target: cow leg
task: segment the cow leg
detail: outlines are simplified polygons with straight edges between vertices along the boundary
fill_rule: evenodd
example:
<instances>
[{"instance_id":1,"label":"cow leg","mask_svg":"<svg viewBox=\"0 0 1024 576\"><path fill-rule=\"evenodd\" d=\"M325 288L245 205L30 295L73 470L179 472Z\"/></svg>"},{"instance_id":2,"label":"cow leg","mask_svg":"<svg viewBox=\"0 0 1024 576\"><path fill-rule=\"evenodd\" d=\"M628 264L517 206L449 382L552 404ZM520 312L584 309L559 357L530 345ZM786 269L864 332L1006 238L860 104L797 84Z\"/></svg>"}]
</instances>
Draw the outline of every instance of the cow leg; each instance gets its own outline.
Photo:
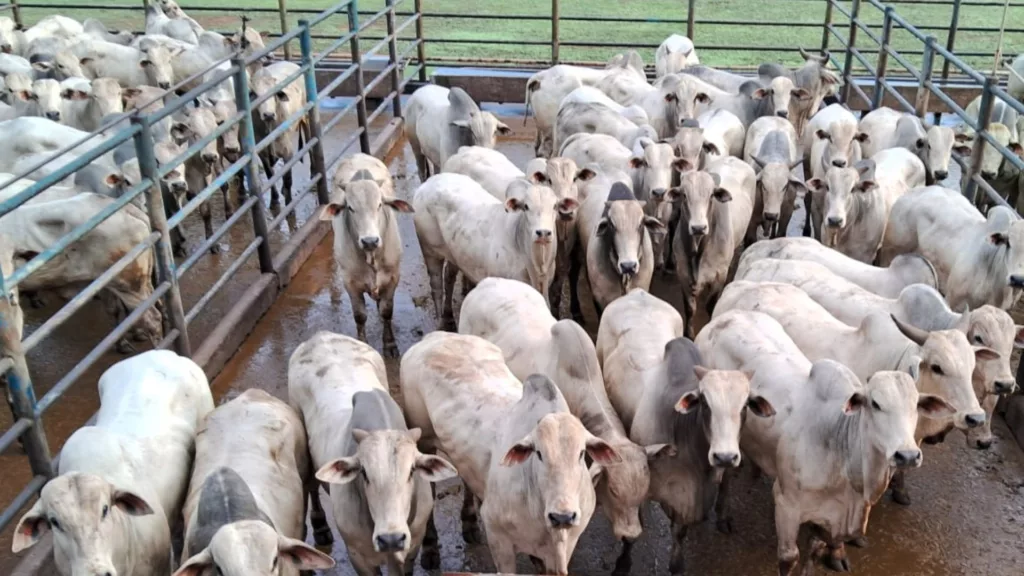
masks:
<instances>
[{"instance_id":1,"label":"cow leg","mask_svg":"<svg viewBox=\"0 0 1024 576\"><path fill-rule=\"evenodd\" d=\"M811 221L812 199L811 194L808 190L804 197L805 219L803 230L803 237L812 237Z\"/></svg>"},{"instance_id":2,"label":"cow leg","mask_svg":"<svg viewBox=\"0 0 1024 576\"><path fill-rule=\"evenodd\" d=\"M367 316L365 300L362 290L346 284L346 290L350 299L357 330L357 338L363 342L367 342L365 327Z\"/></svg>"},{"instance_id":3,"label":"cow leg","mask_svg":"<svg viewBox=\"0 0 1024 576\"><path fill-rule=\"evenodd\" d=\"M276 162L276 158L274 158L268 153L262 153L259 156L268 180L273 176L273 169ZM281 205L276 186L272 186L270 190L271 195L270 208L272 209L277 208Z\"/></svg>"},{"instance_id":4,"label":"cow leg","mask_svg":"<svg viewBox=\"0 0 1024 576\"><path fill-rule=\"evenodd\" d=\"M892 491L892 497L893 501L900 505L907 506L911 505L911 499L905 485L905 476L903 470L897 470L893 475L890 482L890 487Z\"/></svg>"},{"instance_id":5,"label":"cow leg","mask_svg":"<svg viewBox=\"0 0 1024 576\"><path fill-rule=\"evenodd\" d=\"M716 529L723 534L732 534L733 530L732 519L729 515L728 499L732 477L736 473L733 471L726 471L722 476L722 480L719 487L714 509L716 517Z\"/></svg>"},{"instance_id":6,"label":"cow leg","mask_svg":"<svg viewBox=\"0 0 1024 576\"><path fill-rule=\"evenodd\" d=\"M428 571L440 569L441 564L441 560L439 548L439 540L434 520L433 512L428 519L424 537L421 546L422 550L420 562L422 568ZM432 491L436 491L432 483Z\"/></svg>"},{"instance_id":7,"label":"cow leg","mask_svg":"<svg viewBox=\"0 0 1024 576\"><path fill-rule=\"evenodd\" d=\"M212 212L208 200L200 205L200 212L204 226L205 238L208 239L212 237L214 233L212 222ZM210 246L210 254L217 254L221 251L220 247L216 242Z\"/></svg>"},{"instance_id":8,"label":"cow leg","mask_svg":"<svg viewBox=\"0 0 1024 576\"><path fill-rule=\"evenodd\" d=\"M530 554L529 558L534 569L536 574L548 574L548 571L546 569L544 561L541 558L531 555Z\"/></svg>"},{"instance_id":9,"label":"cow leg","mask_svg":"<svg viewBox=\"0 0 1024 576\"><path fill-rule=\"evenodd\" d=\"M462 277L462 295L464 299L472 289L476 287L476 284L469 279L463 274Z\"/></svg>"},{"instance_id":10,"label":"cow leg","mask_svg":"<svg viewBox=\"0 0 1024 576\"><path fill-rule=\"evenodd\" d=\"M384 357L393 358L398 358L398 349L393 330L392 322L394 307L394 296L396 285L393 281L391 285L384 287L377 302L382 325L383 339L383 353Z\"/></svg>"},{"instance_id":11,"label":"cow leg","mask_svg":"<svg viewBox=\"0 0 1024 576\"><path fill-rule=\"evenodd\" d=\"M223 204L225 219L229 218L233 213L233 207L231 198L232 192L232 188L234 185L234 178L227 183L221 186L221 190L223 198Z\"/></svg>"},{"instance_id":12,"label":"cow leg","mask_svg":"<svg viewBox=\"0 0 1024 576\"><path fill-rule=\"evenodd\" d=\"M624 538L622 541L622 549L616 561L615 566L612 572L613 576L628 576L632 571L632 565L631 556L634 540Z\"/></svg>"},{"instance_id":13,"label":"cow leg","mask_svg":"<svg viewBox=\"0 0 1024 576\"><path fill-rule=\"evenodd\" d=\"M488 544L496 569L496 573L503 574L516 574L516 558L514 545L505 534L495 533L488 532Z\"/></svg>"},{"instance_id":14,"label":"cow leg","mask_svg":"<svg viewBox=\"0 0 1024 576\"><path fill-rule=\"evenodd\" d=\"M319 496L319 487L320 483L314 477L307 484L306 489L310 506L310 523L313 529L315 544L320 547L330 547L333 542L333 535L326 519L326 514Z\"/></svg>"},{"instance_id":15,"label":"cow leg","mask_svg":"<svg viewBox=\"0 0 1024 576\"><path fill-rule=\"evenodd\" d=\"M685 573L685 562L684 545L688 529L687 525L677 519L674 514L670 516L672 519L672 543L669 568L672 575L680 575Z\"/></svg>"},{"instance_id":16,"label":"cow leg","mask_svg":"<svg viewBox=\"0 0 1024 576\"><path fill-rule=\"evenodd\" d=\"M462 530L464 541L468 544L482 544L484 539L480 526L479 505L473 493L465 485L463 486L464 498L461 512Z\"/></svg>"},{"instance_id":17,"label":"cow leg","mask_svg":"<svg viewBox=\"0 0 1024 576\"><path fill-rule=\"evenodd\" d=\"M578 289L580 272L582 267L582 255L580 254L579 243L577 243L570 258L570 265L568 275L570 298L570 312L572 319L581 325L585 324L579 299Z\"/></svg>"},{"instance_id":18,"label":"cow leg","mask_svg":"<svg viewBox=\"0 0 1024 576\"><path fill-rule=\"evenodd\" d=\"M556 264L555 274L552 282L549 287L548 296L549 307L553 315L557 320L560 316L560 310L563 291L563 286L565 275L565 267L561 267Z\"/></svg>"},{"instance_id":19,"label":"cow leg","mask_svg":"<svg viewBox=\"0 0 1024 576\"><path fill-rule=\"evenodd\" d=\"M444 267L445 263L443 259L430 256L424 253L424 260L428 275L435 312L438 322L441 322L442 314L442 306L444 295L443 279L444 275Z\"/></svg>"},{"instance_id":20,"label":"cow leg","mask_svg":"<svg viewBox=\"0 0 1024 576\"><path fill-rule=\"evenodd\" d=\"M778 483L773 491L776 491L775 504L775 519L778 547L778 556L779 576L789 576L799 560L800 554L798 539L800 535L800 512L798 508L778 498Z\"/></svg>"},{"instance_id":21,"label":"cow leg","mask_svg":"<svg viewBox=\"0 0 1024 576\"><path fill-rule=\"evenodd\" d=\"M458 272L458 268L451 262L447 262L444 271L444 303L442 317L441 321L443 330L454 332L456 328L453 309L453 296L455 283Z\"/></svg>"},{"instance_id":22,"label":"cow leg","mask_svg":"<svg viewBox=\"0 0 1024 576\"><path fill-rule=\"evenodd\" d=\"M186 247L187 240L179 227L174 227L169 231L172 247L172 256L185 258L188 254Z\"/></svg>"},{"instance_id":23,"label":"cow leg","mask_svg":"<svg viewBox=\"0 0 1024 576\"><path fill-rule=\"evenodd\" d=\"M838 572L850 572L851 568L844 544L841 542L837 544L831 544L827 546L827 553L823 555L822 560L823 564L831 570Z\"/></svg>"},{"instance_id":24,"label":"cow leg","mask_svg":"<svg viewBox=\"0 0 1024 576\"><path fill-rule=\"evenodd\" d=\"M294 166L290 169L282 176L282 192L284 196L286 206L291 205L292 201L292 194L293 174Z\"/></svg>"}]
</instances>

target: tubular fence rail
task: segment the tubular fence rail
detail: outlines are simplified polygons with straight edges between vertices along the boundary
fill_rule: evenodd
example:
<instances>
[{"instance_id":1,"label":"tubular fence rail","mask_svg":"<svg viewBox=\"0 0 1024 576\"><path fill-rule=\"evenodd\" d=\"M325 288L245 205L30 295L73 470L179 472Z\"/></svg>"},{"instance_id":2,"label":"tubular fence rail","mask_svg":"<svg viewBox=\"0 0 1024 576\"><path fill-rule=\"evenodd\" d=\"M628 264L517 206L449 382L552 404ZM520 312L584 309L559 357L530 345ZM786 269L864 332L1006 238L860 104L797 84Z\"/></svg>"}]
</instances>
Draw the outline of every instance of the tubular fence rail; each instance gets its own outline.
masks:
<instances>
[{"instance_id":1,"label":"tubular fence rail","mask_svg":"<svg viewBox=\"0 0 1024 576\"><path fill-rule=\"evenodd\" d=\"M73 154L73 160L0 203L1 218L126 142L132 142L141 168L142 179L100 211L15 270L4 269L0 282L0 365L13 413L12 426L0 435L0 455L21 438L31 469L32 480L0 511L0 530L7 526L47 480L55 475L55 461L41 419L56 401L152 308L162 309L164 317L163 338L158 348L169 348L190 357L195 349L189 339L189 327L215 296L255 254L261 275L277 274L269 233L293 212L303 199L313 193L319 206L328 203L328 174L356 142L363 153L370 153L370 123L388 109L397 119L401 114L400 94L421 66L402 69L410 49L400 53L395 45L398 34L420 18L414 16L396 24L396 8L403 0L387 0L384 8L360 24L356 0L347 0L317 13L246 58L238 52L170 88L168 95L200 78L203 82L179 96L167 96L165 107L147 114L136 111L108 123L87 138L69 143L45 160ZM145 204L152 233L121 257L25 339L19 339L16 311L18 286L129 203ZM155 281L152 292L41 398L37 398L26 354L56 330L144 253L155 252ZM153 126L226 82L233 82L237 113L171 161L157 165ZM165 216L160 180L234 126L240 126L241 155L171 218ZM171 253L170 232L237 175L244 175L245 186L237 209L185 260L177 264ZM188 311L183 305L180 286L196 280L188 273L246 214L251 220L252 232L240 254ZM302 62L297 71L257 98L251 100L247 67L297 39ZM307 101L263 140L256 142L252 114L256 107L296 80L305 84ZM258 153L299 122L309 125L309 137L298 154L262 180ZM297 187L292 200L270 221L263 205L264 192L305 156L310 157L310 180ZM350 77L355 79L357 96L324 124L317 104ZM351 64L319 90L315 73L320 63L342 50ZM349 137L326 156L323 136L353 113L356 118ZM364 85L364 57L386 47L388 65ZM361 33L383 18L389 33L369 51L361 52ZM368 112L366 93L378 86L387 87L387 95L375 109ZM331 35L331 17L345 17L348 33ZM333 41L321 50L314 50L313 38L315 29ZM0 193L18 179L27 177L46 162L41 162L0 186ZM17 12L17 3L4 6Z\"/></svg>"}]
</instances>

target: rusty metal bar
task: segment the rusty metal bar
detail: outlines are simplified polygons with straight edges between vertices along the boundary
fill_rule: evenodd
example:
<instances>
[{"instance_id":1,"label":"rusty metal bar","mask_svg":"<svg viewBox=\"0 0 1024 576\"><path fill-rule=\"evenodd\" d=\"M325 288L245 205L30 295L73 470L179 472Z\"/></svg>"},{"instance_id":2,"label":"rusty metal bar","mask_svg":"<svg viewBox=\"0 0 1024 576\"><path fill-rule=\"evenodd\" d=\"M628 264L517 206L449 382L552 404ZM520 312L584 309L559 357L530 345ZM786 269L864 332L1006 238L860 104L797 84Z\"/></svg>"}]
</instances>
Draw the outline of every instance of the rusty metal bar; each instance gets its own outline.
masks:
<instances>
[{"instance_id":1,"label":"rusty metal bar","mask_svg":"<svg viewBox=\"0 0 1024 576\"><path fill-rule=\"evenodd\" d=\"M970 169L966 175L968 180L963 192L968 199L976 203L978 199L976 198L977 184L973 177L980 173L985 145L979 141L982 133L987 131L990 122L994 99L992 92L992 85L998 81L992 77L987 77L983 85L979 109L976 143L972 151Z\"/></svg>"},{"instance_id":2,"label":"rusty metal bar","mask_svg":"<svg viewBox=\"0 0 1024 576\"><path fill-rule=\"evenodd\" d=\"M552 0L551 5L551 66L559 64L559 54L560 48L559 44L560 32L560 4L559 0Z\"/></svg>"},{"instance_id":3,"label":"rusty metal bar","mask_svg":"<svg viewBox=\"0 0 1024 576\"><path fill-rule=\"evenodd\" d=\"M244 113L239 132L239 139L243 154L249 158L249 165L244 169L247 195L261 197L263 189L260 177L259 159L255 150L256 145L252 120L252 107L249 95L247 73L242 57L232 58L232 65L237 67L234 80L236 108ZM253 204L252 209L253 229L256 236L263 239L258 252L261 273L274 273L273 259L270 250L268 229L262 200Z\"/></svg>"},{"instance_id":4,"label":"rusty metal bar","mask_svg":"<svg viewBox=\"0 0 1024 576\"><path fill-rule=\"evenodd\" d=\"M359 137L361 152L370 154L369 128L366 121L367 117L365 98L366 93L363 75L364 70L360 50L358 35L354 35L350 41L352 66L359 66L355 76L356 82L356 91L358 95L357 114L358 124L363 130ZM356 0L352 0L348 7L348 16L349 30L359 30L357 6Z\"/></svg>"},{"instance_id":5,"label":"rusty metal bar","mask_svg":"<svg viewBox=\"0 0 1024 576\"><path fill-rule=\"evenodd\" d=\"M933 36L928 36L925 45L924 54L922 58L921 77L915 99L915 113L919 118L923 118L927 112L929 103L930 89L933 73L934 46L937 39Z\"/></svg>"},{"instance_id":6,"label":"rusty metal bar","mask_svg":"<svg viewBox=\"0 0 1024 576\"><path fill-rule=\"evenodd\" d=\"M829 40L830 36L829 29L833 21L833 12L835 0L826 0L826 10L824 18L821 48L821 52L826 52L829 48Z\"/></svg>"},{"instance_id":7,"label":"rusty metal bar","mask_svg":"<svg viewBox=\"0 0 1024 576\"><path fill-rule=\"evenodd\" d=\"M694 41L695 27L695 12L696 0L688 0L687 17L686 26L687 24L687 37Z\"/></svg>"},{"instance_id":8,"label":"rusty metal bar","mask_svg":"<svg viewBox=\"0 0 1024 576\"><path fill-rule=\"evenodd\" d=\"M422 4L423 0L414 0L414 6L415 12L418 17L416 21L415 32L416 39L418 40L417 55L419 62L420 70L419 68L418 78L420 82L427 82L426 71L426 62L425 45L423 27L423 21L424 17L423 13Z\"/></svg>"},{"instance_id":9,"label":"rusty metal bar","mask_svg":"<svg viewBox=\"0 0 1024 576\"><path fill-rule=\"evenodd\" d=\"M305 85L307 102L312 104L306 118L308 126L307 137L315 142L310 152L310 165L311 175L322 175L317 184L317 193L318 203L322 205L329 203L329 192L326 180L322 130L319 108L317 104L318 96L315 71L312 61L313 51L309 23L305 20L299 20L299 26L303 28L300 37L300 45L302 53L302 62L306 66ZM389 4L393 0L388 0Z\"/></svg>"},{"instance_id":10,"label":"rusty metal bar","mask_svg":"<svg viewBox=\"0 0 1024 576\"><path fill-rule=\"evenodd\" d=\"M386 20L387 33L389 38L389 59L393 67L391 76L392 80L391 91L397 96L392 103L392 113L394 118L402 117L401 96L401 85L402 75L400 69L400 63L397 45L397 34L395 16L395 0L385 0L386 5L389 9ZM320 203L326 203L326 199Z\"/></svg>"},{"instance_id":11,"label":"rusty metal bar","mask_svg":"<svg viewBox=\"0 0 1024 576\"><path fill-rule=\"evenodd\" d=\"M876 109L881 106L884 98L883 87L887 87L885 77L887 72L888 58L888 53L891 37L893 23L892 16L894 9L892 6L888 6L885 10L883 22L883 28L877 60L877 64L875 68L875 86L871 105L872 109Z\"/></svg>"},{"instance_id":12,"label":"rusty metal bar","mask_svg":"<svg viewBox=\"0 0 1024 576\"><path fill-rule=\"evenodd\" d=\"M178 329L180 333L175 346L176 353L187 357L191 356L191 348L184 320L184 312L180 290L174 270L174 261L171 249L170 230L165 211L158 172L157 161L154 154L154 141L148 117L135 116L130 121L141 129L134 135L136 152L142 176L151 182L147 196L147 207L152 228L161 234L155 249L157 269L156 270L157 284L170 283L164 303L171 329Z\"/></svg>"},{"instance_id":13,"label":"rusty metal bar","mask_svg":"<svg viewBox=\"0 0 1024 576\"><path fill-rule=\"evenodd\" d=\"M859 16L861 0L852 0L849 34L845 50L845 57L843 69L843 89L841 95L841 100L844 104L848 103L852 84L851 77L853 62L853 49L856 44L858 25L857 21Z\"/></svg>"}]
</instances>

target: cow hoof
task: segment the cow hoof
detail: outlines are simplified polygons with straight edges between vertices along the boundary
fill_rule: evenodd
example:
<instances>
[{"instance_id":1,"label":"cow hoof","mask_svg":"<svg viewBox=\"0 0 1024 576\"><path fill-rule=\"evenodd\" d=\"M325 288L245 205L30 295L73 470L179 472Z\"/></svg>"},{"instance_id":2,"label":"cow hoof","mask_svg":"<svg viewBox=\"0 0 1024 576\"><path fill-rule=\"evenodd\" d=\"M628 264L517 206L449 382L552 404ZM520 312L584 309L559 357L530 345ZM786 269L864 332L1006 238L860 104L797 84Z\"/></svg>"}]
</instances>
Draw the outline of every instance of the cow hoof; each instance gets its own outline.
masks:
<instances>
[{"instance_id":1,"label":"cow hoof","mask_svg":"<svg viewBox=\"0 0 1024 576\"><path fill-rule=\"evenodd\" d=\"M453 317L447 317L442 320L441 326L441 330L449 332L457 332L457 326L455 321Z\"/></svg>"},{"instance_id":2,"label":"cow hoof","mask_svg":"<svg viewBox=\"0 0 1024 576\"><path fill-rule=\"evenodd\" d=\"M435 546L429 548L425 547L422 550L420 560L420 564L423 569L429 571L436 570L440 570L441 566L441 558L439 549Z\"/></svg>"},{"instance_id":3,"label":"cow hoof","mask_svg":"<svg viewBox=\"0 0 1024 576\"><path fill-rule=\"evenodd\" d=\"M219 254L223 251L222 250L219 244L215 243L209 248L210 254L216 255Z\"/></svg>"},{"instance_id":4,"label":"cow hoof","mask_svg":"<svg viewBox=\"0 0 1024 576\"><path fill-rule=\"evenodd\" d=\"M122 339L118 341L115 347L116 351L121 354L126 355L132 354L138 352L137 348L126 339L122 338Z\"/></svg>"},{"instance_id":5,"label":"cow hoof","mask_svg":"<svg viewBox=\"0 0 1024 576\"><path fill-rule=\"evenodd\" d=\"M836 572L850 572L851 570L849 561L844 554L841 558L835 555L829 554L824 556L823 560L823 564L829 569Z\"/></svg>"},{"instance_id":6,"label":"cow hoof","mask_svg":"<svg viewBox=\"0 0 1024 576\"><path fill-rule=\"evenodd\" d=\"M188 253L184 246L175 246L172 250L172 255L175 257L183 258L187 257Z\"/></svg>"},{"instance_id":7,"label":"cow hoof","mask_svg":"<svg viewBox=\"0 0 1024 576\"><path fill-rule=\"evenodd\" d=\"M613 576L629 576L632 571L631 555L628 553L623 553L616 561L616 563L612 573Z\"/></svg>"},{"instance_id":8,"label":"cow hoof","mask_svg":"<svg viewBox=\"0 0 1024 576\"><path fill-rule=\"evenodd\" d=\"M846 544L859 548L866 548L868 545L868 541L866 537L862 536L851 540Z\"/></svg>"},{"instance_id":9,"label":"cow hoof","mask_svg":"<svg viewBox=\"0 0 1024 576\"><path fill-rule=\"evenodd\" d=\"M477 545L484 544L484 540L482 532L479 525L476 523L464 523L463 530L463 537L466 544Z\"/></svg>"},{"instance_id":10,"label":"cow hoof","mask_svg":"<svg viewBox=\"0 0 1024 576\"><path fill-rule=\"evenodd\" d=\"M896 503L903 506L907 506L911 505L911 498L906 490L901 490L893 489L892 494L892 500Z\"/></svg>"},{"instance_id":11,"label":"cow hoof","mask_svg":"<svg viewBox=\"0 0 1024 576\"><path fill-rule=\"evenodd\" d=\"M717 519L716 526L717 530L722 534L731 535L733 532L732 518L728 517Z\"/></svg>"},{"instance_id":12,"label":"cow hoof","mask_svg":"<svg viewBox=\"0 0 1024 576\"><path fill-rule=\"evenodd\" d=\"M383 356L386 358L399 358L399 353L397 345L395 342L386 342L383 347Z\"/></svg>"},{"instance_id":13,"label":"cow hoof","mask_svg":"<svg viewBox=\"0 0 1024 576\"><path fill-rule=\"evenodd\" d=\"M678 558L673 558L671 561L669 566L670 572L673 576L681 575L685 574L685 562L681 554Z\"/></svg>"}]
</instances>

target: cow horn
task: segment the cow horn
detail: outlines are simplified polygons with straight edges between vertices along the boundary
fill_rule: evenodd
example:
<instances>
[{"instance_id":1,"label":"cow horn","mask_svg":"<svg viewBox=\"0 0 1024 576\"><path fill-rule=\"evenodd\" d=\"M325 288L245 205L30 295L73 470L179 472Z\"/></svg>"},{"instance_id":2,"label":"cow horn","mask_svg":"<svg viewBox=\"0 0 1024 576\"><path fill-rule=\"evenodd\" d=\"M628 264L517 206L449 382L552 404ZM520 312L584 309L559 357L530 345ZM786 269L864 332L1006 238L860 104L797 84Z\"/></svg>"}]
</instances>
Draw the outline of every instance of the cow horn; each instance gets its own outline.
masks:
<instances>
[{"instance_id":1,"label":"cow horn","mask_svg":"<svg viewBox=\"0 0 1024 576\"><path fill-rule=\"evenodd\" d=\"M927 331L921 329L903 322L893 315L889 315L903 335L920 346L923 346L928 338L929 334Z\"/></svg>"}]
</instances>

